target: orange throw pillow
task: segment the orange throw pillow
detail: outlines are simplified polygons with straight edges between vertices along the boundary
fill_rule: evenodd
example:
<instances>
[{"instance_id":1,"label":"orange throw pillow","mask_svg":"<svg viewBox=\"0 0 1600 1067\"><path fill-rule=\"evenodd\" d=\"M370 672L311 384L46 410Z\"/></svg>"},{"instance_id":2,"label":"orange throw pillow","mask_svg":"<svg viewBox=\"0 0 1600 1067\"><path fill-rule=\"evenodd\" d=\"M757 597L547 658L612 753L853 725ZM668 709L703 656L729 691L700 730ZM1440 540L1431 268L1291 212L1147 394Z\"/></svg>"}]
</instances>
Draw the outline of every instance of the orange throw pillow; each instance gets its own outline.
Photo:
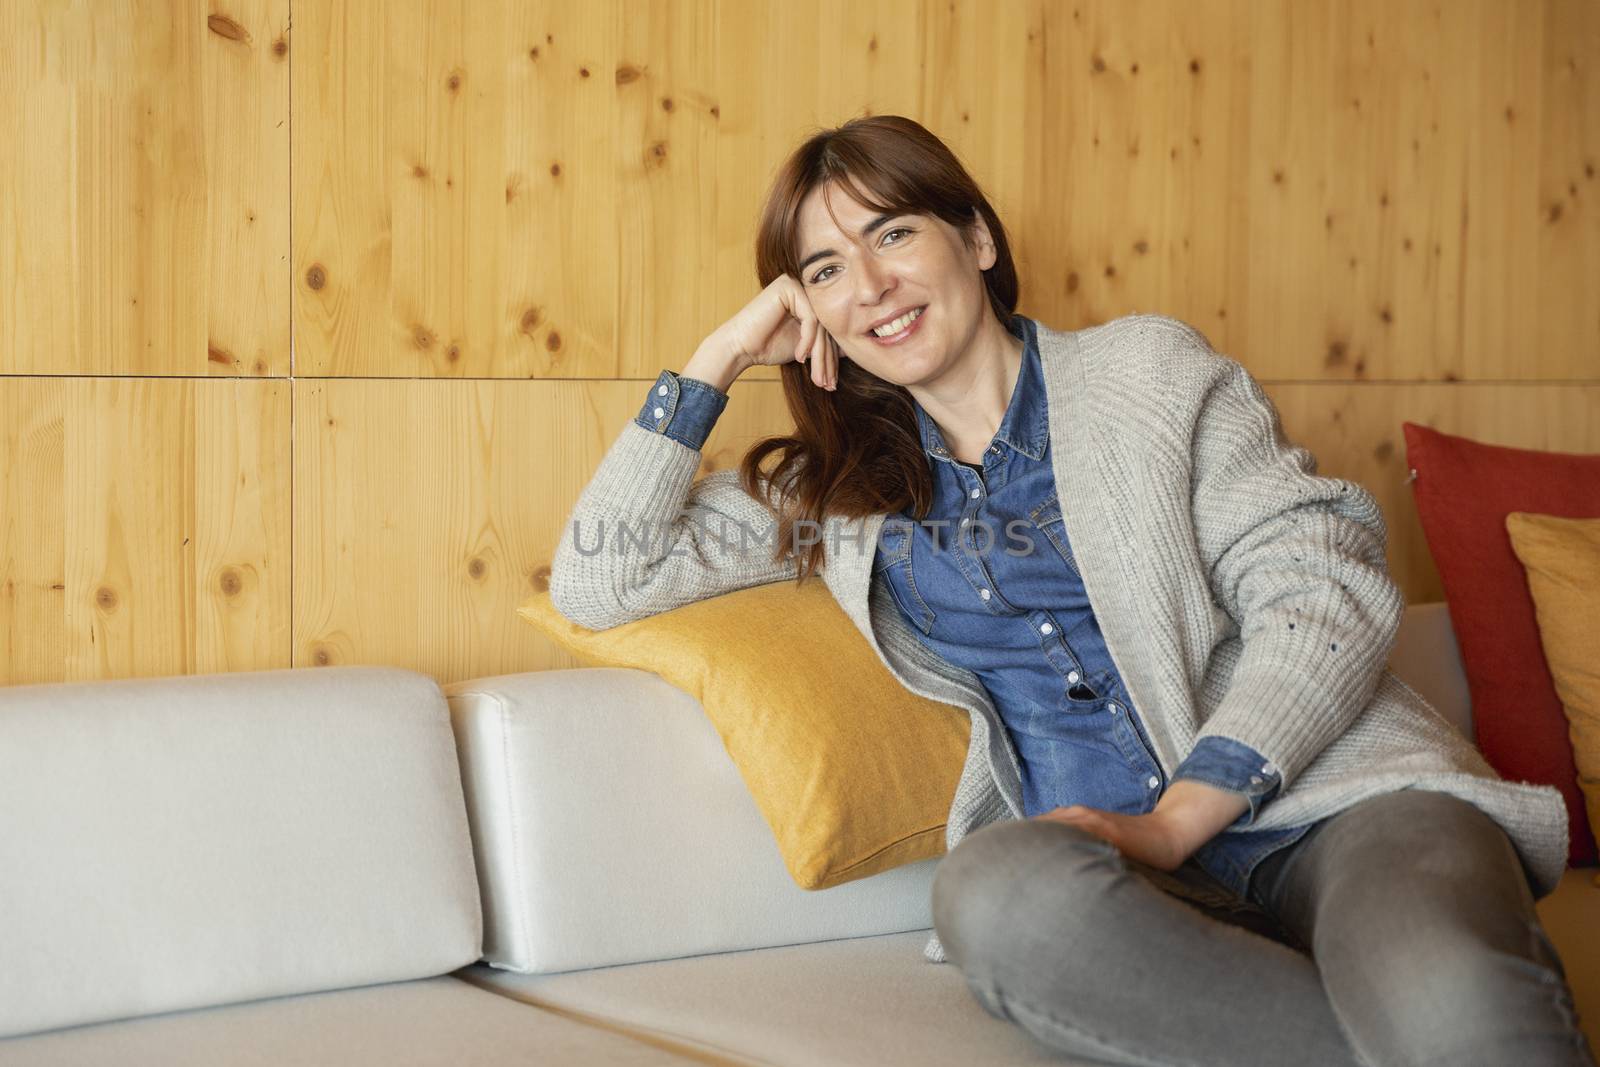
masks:
<instances>
[{"instance_id":1,"label":"orange throw pillow","mask_svg":"<svg viewBox=\"0 0 1600 1067\"><path fill-rule=\"evenodd\" d=\"M1578 777L1591 827L1600 827L1600 518L1575 519L1513 511L1506 516L1506 527L1514 550L1525 568L1529 590L1534 602L1544 656L1566 716Z\"/></svg>"}]
</instances>

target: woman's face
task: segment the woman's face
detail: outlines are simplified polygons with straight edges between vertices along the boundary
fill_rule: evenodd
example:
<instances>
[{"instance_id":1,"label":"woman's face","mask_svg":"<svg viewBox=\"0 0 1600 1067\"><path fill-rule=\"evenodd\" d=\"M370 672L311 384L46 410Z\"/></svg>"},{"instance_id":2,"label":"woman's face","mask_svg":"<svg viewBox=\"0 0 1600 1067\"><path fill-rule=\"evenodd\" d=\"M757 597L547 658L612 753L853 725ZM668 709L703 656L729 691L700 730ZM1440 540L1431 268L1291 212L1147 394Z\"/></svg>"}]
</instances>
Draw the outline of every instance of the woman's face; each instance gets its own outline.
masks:
<instances>
[{"instance_id":1,"label":"woman's face","mask_svg":"<svg viewBox=\"0 0 1600 1067\"><path fill-rule=\"evenodd\" d=\"M904 386L935 382L960 360L992 314L981 272L995 262L996 252L987 227L975 212L974 247L968 248L958 230L935 216L920 214L883 215L862 206L832 183L813 190L802 203L799 216L799 278L817 315L844 355L878 378ZM906 333L877 338L872 327L912 310L921 311Z\"/></svg>"}]
</instances>

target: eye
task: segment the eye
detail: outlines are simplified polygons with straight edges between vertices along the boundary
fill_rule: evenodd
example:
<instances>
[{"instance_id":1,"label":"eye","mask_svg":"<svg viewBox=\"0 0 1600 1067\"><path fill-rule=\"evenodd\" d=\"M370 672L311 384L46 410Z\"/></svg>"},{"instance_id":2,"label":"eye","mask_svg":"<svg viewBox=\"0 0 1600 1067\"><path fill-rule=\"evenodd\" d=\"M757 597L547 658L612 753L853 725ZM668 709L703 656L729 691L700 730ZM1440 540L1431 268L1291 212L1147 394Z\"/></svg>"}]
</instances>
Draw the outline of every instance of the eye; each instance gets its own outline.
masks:
<instances>
[{"instance_id":1,"label":"eye","mask_svg":"<svg viewBox=\"0 0 1600 1067\"><path fill-rule=\"evenodd\" d=\"M811 284L817 284L829 277L828 272L835 269L835 265L830 264L817 272L810 278ZM883 240L887 244L890 237L897 233L909 234L913 232L909 227L896 227L884 233Z\"/></svg>"}]
</instances>

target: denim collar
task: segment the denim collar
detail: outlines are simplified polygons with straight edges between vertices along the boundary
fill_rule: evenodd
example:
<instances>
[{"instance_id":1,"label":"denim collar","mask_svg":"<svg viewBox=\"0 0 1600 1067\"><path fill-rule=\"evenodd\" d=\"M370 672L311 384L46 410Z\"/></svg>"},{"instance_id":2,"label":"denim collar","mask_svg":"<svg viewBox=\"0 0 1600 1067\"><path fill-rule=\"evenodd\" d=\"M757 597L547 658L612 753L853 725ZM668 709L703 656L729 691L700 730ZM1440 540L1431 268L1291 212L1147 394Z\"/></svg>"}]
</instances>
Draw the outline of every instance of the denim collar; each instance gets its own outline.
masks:
<instances>
[{"instance_id":1,"label":"denim collar","mask_svg":"<svg viewBox=\"0 0 1600 1067\"><path fill-rule=\"evenodd\" d=\"M1013 393L994 440L1037 461L1042 459L1049 435L1047 405L1037 340L1037 324L1029 318L1016 313L1009 330L1025 344L1021 367ZM921 440L927 455L936 458L948 457L950 453L934 420L914 401Z\"/></svg>"}]
</instances>

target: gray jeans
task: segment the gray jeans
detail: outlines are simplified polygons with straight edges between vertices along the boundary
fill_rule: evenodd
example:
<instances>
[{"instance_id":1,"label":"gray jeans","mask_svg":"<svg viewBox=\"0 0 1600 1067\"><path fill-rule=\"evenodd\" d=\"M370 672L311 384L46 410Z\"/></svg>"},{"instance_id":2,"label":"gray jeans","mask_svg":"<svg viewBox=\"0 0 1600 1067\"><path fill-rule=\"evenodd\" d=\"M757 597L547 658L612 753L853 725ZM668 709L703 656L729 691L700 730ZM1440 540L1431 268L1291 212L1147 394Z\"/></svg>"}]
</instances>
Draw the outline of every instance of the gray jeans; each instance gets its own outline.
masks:
<instances>
[{"instance_id":1,"label":"gray jeans","mask_svg":"<svg viewBox=\"0 0 1600 1067\"><path fill-rule=\"evenodd\" d=\"M1125 858L1115 847L1074 826L1034 819L997 822L968 835L939 863L932 889L933 922L949 958L988 1013L1014 1022L1046 1046L1090 1062L1155 1067L1277 1067L1281 1065L1594 1067L1561 962L1538 920L1525 869L1510 840L1493 820L1469 803L1444 792L1407 789L1370 798L1327 818L1256 867L1245 901L1190 861L1171 873Z\"/></svg>"}]
</instances>

